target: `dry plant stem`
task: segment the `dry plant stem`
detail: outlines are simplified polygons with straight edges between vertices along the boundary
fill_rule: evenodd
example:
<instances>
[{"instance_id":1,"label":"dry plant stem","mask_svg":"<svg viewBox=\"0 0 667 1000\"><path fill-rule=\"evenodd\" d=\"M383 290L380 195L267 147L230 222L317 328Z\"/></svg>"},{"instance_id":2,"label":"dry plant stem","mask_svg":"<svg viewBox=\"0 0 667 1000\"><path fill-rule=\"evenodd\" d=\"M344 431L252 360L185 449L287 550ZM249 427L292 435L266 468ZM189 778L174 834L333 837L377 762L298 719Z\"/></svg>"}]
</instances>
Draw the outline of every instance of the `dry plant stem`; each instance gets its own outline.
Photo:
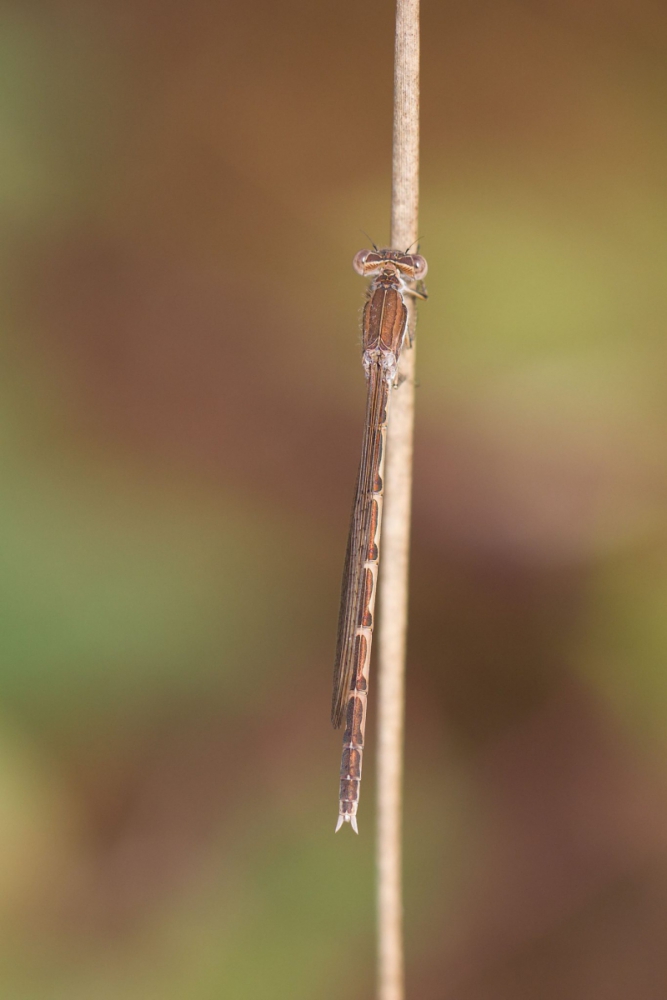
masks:
<instances>
[{"instance_id":1,"label":"dry plant stem","mask_svg":"<svg viewBox=\"0 0 667 1000\"><path fill-rule=\"evenodd\" d=\"M380 591L379 658L378 816L377 849L378 879L378 1000L404 1000L401 864L404 686L408 596L408 569L412 471L415 351L414 346L415 309L412 297L407 297L408 325L413 347L403 349L399 369L399 387L394 391L390 407L386 454ZM419 0L397 0L396 12L391 247L405 251L417 239L419 150Z\"/></svg>"}]
</instances>

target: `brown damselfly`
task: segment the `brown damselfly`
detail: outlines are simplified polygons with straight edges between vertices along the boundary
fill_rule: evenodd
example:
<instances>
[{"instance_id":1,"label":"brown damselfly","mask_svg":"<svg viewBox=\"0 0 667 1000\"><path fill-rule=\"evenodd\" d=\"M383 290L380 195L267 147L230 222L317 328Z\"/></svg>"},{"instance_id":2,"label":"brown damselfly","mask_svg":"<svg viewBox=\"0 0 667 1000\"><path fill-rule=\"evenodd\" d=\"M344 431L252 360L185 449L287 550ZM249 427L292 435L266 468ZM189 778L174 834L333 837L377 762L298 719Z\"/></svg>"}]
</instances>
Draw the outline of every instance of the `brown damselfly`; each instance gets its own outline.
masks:
<instances>
[{"instance_id":1,"label":"brown damselfly","mask_svg":"<svg viewBox=\"0 0 667 1000\"><path fill-rule=\"evenodd\" d=\"M383 495L384 450L391 389L396 385L400 353L407 333L407 312L404 295L426 296L411 286L426 276L427 264L423 257L393 250L361 250L354 258L353 266L358 273L371 278L362 321L363 362L368 386L362 448L343 575L333 687L332 722L337 729L345 721L340 779L339 814L336 831L347 821L358 832L356 815L360 788L374 610L378 576Z\"/></svg>"}]
</instances>

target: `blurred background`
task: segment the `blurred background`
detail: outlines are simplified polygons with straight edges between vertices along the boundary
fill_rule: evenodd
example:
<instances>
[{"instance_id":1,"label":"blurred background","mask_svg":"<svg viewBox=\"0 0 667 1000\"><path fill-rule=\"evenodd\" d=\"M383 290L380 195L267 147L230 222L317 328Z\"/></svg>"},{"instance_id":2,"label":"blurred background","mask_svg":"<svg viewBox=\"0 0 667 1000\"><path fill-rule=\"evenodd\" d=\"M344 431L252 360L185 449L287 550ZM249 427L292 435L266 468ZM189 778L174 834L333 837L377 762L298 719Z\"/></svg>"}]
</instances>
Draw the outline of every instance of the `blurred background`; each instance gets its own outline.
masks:
<instances>
[{"instance_id":1,"label":"blurred background","mask_svg":"<svg viewBox=\"0 0 667 1000\"><path fill-rule=\"evenodd\" d=\"M387 0L335 4L161 0L26 0L5 5L1 22L2 379L0 453L0 995L8 1000L330 1000L373 996L374 704L358 836L334 834L340 742L328 719L338 592L365 404L358 329L364 289L350 262L359 247L388 241L394 5ZM667 484L667 9L651 0L423 1L422 251L429 261L429 302L421 306L407 730L405 879L408 996L422 1000L663 1000L667 993Z\"/></svg>"}]
</instances>

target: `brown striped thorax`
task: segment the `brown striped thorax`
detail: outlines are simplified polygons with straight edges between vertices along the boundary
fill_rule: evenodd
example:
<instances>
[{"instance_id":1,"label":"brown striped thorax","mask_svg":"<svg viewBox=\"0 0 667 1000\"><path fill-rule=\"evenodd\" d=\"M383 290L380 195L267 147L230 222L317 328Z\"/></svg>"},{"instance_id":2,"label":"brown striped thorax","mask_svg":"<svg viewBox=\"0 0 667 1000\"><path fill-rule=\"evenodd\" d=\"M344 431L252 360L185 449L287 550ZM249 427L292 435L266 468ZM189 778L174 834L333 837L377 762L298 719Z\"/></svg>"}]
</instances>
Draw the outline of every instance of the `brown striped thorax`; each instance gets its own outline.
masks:
<instances>
[{"instance_id":1,"label":"brown striped thorax","mask_svg":"<svg viewBox=\"0 0 667 1000\"><path fill-rule=\"evenodd\" d=\"M424 298L424 294L412 288L412 283L423 279L429 269L426 260L421 256L388 249L361 250L354 256L353 265L358 274L372 278L364 311L362 325L363 359L367 377L374 362L379 360L387 381L390 385L395 382L399 356L406 333L407 323L407 310L403 299L406 294Z\"/></svg>"}]
</instances>

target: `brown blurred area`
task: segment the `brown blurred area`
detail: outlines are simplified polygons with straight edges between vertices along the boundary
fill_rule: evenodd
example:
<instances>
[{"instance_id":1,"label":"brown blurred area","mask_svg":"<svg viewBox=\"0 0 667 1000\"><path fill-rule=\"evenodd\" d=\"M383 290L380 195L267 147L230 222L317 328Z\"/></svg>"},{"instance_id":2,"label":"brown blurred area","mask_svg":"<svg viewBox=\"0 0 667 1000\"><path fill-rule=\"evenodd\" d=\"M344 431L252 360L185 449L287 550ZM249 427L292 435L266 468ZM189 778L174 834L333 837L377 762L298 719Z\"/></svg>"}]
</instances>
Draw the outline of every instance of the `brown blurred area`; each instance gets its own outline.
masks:
<instances>
[{"instance_id":1,"label":"brown blurred area","mask_svg":"<svg viewBox=\"0 0 667 1000\"><path fill-rule=\"evenodd\" d=\"M357 838L333 835L340 737L327 724L339 581L364 408L358 322L364 289L349 265L368 234L381 246L389 234L393 5L376 0L348 4L155 2L11 3L2 15L3 313L0 629L0 994L13 1000L362 998L373 994L373 734ZM464 3L423 0L422 251L429 261L429 301L420 308L406 776L406 922L408 996L428 1000L664 1000L667 984L662 912L667 904L667 482L666 435L667 9L648 0Z\"/></svg>"}]
</instances>

